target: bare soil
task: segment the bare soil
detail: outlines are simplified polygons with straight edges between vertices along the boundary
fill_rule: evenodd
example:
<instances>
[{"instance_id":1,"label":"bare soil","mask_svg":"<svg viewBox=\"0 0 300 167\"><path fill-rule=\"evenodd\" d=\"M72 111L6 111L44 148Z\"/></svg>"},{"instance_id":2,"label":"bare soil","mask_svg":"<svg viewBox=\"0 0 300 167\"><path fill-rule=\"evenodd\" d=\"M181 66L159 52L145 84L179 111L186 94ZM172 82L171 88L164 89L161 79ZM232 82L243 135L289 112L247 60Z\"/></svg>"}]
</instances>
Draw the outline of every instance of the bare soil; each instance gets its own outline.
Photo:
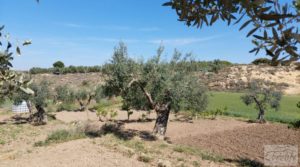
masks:
<instances>
[{"instance_id":1,"label":"bare soil","mask_svg":"<svg viewBox=\"0 0 300 167\"><path fill-rule=\"evenodd\" d=\"M288 144L300 146L300 130L288 129L287 125L270 123L264 124L248 123L244 121L226 117L218 118L215 120L203 119L183 121L172 115L168 126L167 134L168 140L172 143L172 147L178 145L183 145L214 153L225 158L225 162L221 163L208 160L200 160L196 157L185 153L177 153L169 149L165 151L162 148L159 153L153 153L157 157L162 157L171 162L172 166L180 166L177 164L187 163L187 159L200 162L201 166L236 166L239 159L246 159L261 162L263 162L263 151L264 145L275 144ZM0 125L0 130L6 128L11 130L3 135L14 134L7 143L0 145L0 167L13 166L23 166L27 167L42 166L50 167L55 166L105 166L109 167L116 166L134 166L138 167L143 166L157 166L157 159L149 163L140 162L137 158L126 155L115 146L119 144L113 144L113 147L106 147L111 141L102 137L101 138L81 139L43 147L33 147L34 143L45 139L49 133L58 129L62 129L74 126L74 123L89 120L94 122L99 126L105 124L98 121L96 114L92 112L87 113L85 112L63 112L56 113L57 120L49 122L46 126L35 127L26 124L22 125ZM134 112L130 121L125 121L127 118L127 113L120 110L117 119L126 122L124 125L126 130L133 130L151 132L154 125L155 114L151 113L148 117L148 121L140 122L143 114L148 114L145 112ZM151 149L153 146L153 141L144 141ZM7 117L4 115L0 114L0 120Z\"/></svg>"}]
</instances>

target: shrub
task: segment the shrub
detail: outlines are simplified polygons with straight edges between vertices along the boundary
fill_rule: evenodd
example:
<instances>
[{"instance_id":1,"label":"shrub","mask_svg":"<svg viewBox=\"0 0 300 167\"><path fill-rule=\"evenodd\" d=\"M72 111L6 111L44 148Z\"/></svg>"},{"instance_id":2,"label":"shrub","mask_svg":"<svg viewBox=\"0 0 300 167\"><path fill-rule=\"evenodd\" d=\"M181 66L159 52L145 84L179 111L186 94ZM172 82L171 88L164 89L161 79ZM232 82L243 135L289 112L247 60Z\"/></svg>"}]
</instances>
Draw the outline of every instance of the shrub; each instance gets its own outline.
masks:
<instances>
[{"instance_id":1,"label":"shrub","mask_svg":"<svg viewBox=\"0 0 300 167\"><path fill-rule=\"evenodd\" d=\"M289 124L289 128L294 128L299 129L300 127L300 120L292 122Z\"/></svg>"},{"instance_id":2,"label":"shrub","mask_svg":"<svg viewBox=\"0 0 300 167\"><path fill-rule=\"evenodd\" d=\"M202 112L199 114L202 118L206 118L214 120L219 115L225 115L223 114L227 111L227 107L223 108L225 109L219 109L219 108L215 110L211 110Z\"/></svg>"},{"instance_id":3,"label":"shrub","mask_svg":"<svg viewBox=\"0 0 300 167\"><path fill-rule=\"evenodd\" d=\"M142 154L138 156L138 161L139 161L143 162L148 163L152 161L152 158L150 156L143 154Z\"/></svg>"},{"instance_id":4,"label":"shrub","mask_svg":"<svg viewBox=\"0 0 300 167\"><path fill-rule=\"evenodd\" d=\"M270 65L271 64L271 60L266 58L257 58L259 59L256 59L251 63L257 65L263 64L266 65Z\"/></svg>"},{"instance_id":5,"label":"shrub","mask_svg":"<svg viewBox=\"0 0 300 167\"><path fill-rule=\"evenodd\" d=\"M104 121L104 119L107 119L107 115L109 114L110 107L112 104L111 102L106 100L103 100L99 102L96 107L96 113L99 118L100 121Z\"/></svg>"}]
</instances>

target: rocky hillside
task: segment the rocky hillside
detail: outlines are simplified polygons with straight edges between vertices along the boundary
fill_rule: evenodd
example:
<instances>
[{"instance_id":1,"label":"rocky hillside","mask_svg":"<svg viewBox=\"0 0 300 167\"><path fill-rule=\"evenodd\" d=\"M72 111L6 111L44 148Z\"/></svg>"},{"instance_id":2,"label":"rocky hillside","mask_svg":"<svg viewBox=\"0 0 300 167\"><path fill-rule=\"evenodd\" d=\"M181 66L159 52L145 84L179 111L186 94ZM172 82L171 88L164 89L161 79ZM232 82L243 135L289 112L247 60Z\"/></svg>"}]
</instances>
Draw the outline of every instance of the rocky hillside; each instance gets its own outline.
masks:
<instances>
[{"instance_id":1,"label":"rocky hillside","mask_svg":"<svg viewBox=\"0 0 300 167\"><path fill-rule=\"evenodd\" d=\"M258 79L263 79L272 82L274 86L278 89L282 90L285 94L300 94L300 70L296 70L295 67L274 67L258 65L237 65L229 67L222 69L219 73L205 72L200 72L197 74L200 78L202 82L206 84L210 90L223 91L241 91L247 88L247 83L253 80ZM100 73L87 73L85 74L80 73L76 74L55 75L51 74L37 74L32 76L35 81L47 80L51 82L53 87L66 84L74 86L78 86L87 81L88 82L93 85L103 84L104 76Z\"/></svg>"},{"instance_id":2,"label":"rocky hillside","mask_svg":"<svg viewBox=\"0 0 300 167\"><path fill-rule=\"evenodd\" d=\"M224 69L217 74L213 73L200 73L200 77L206 84L210 90L223 90L223 91L227 90L240 91L245 89L250 81L257 79L262 79L270 82L278 89L282 91L287 94L300 94L300 70L298 70L294 67L288 67L284 66L280 67L276 67L257 65L238 65L230 67Z\"/></svg>"}]
</instances>

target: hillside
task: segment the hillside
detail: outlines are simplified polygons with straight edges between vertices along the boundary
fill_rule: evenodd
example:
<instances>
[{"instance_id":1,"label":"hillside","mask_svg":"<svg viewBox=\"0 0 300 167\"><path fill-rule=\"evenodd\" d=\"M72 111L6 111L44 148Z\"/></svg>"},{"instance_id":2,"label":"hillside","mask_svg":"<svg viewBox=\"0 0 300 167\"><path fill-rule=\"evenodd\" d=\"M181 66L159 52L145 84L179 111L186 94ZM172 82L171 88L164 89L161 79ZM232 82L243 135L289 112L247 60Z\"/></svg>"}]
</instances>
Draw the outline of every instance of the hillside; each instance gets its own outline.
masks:
<instances>
[{"instance_id":1,"label":"hillside","mask_svg":"<svg viewBox=\"0 0 300 167\"><path fill-rule=\"evenodd\" d=\"M282 90L286 94L300 94L300 71L295 69L295 67L277 67L250 65L237 65L229 67L222 69L219 73L205 72L199 72L198 76L201 80L210 90L215 91L241 91L247 88L247 83L255 79L263 79L272 82L276 88ZM40 74L32 75L33 80L38 82L43 80L47 80L52 83L53 87L66 84L74 86L78 86L87 81L92 85L103 84L104 76L100 73L78 73L76 74L66 74L62 75L46 74Z\"/></svg>"}]
</instances>

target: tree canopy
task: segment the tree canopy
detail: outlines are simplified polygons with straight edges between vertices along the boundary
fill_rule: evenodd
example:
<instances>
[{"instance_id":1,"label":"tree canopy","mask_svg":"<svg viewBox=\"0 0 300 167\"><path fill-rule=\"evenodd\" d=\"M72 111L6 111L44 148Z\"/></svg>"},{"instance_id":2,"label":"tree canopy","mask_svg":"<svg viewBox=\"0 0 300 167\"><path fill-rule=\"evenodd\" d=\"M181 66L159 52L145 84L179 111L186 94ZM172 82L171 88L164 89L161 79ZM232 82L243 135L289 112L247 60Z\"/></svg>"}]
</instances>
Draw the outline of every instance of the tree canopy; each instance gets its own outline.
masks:
<instances>
[{"instance_id":1,"label":"tree canopy","mask_svg":"<svg viewBox=\"0 0 300 167\"><path fill-rule=\"evenodd\" d=\"M251 40L255 46L250 52L257 54L261 50L265 50L267 55L271 57L272 65L284 64L288 65L292 62L300 59L300 55L298 50L300 39L299 29L300 13L300 0L291 0L290 3L281 3L277 0L252 0L254 1L246 0L171 0L168 2L164 3L164 6L169 6L176 11L180 21L184 22L189 26L195 26L200 28L204 25L211 26L218 20L226 21L228 25L244 22L239 29L241 30L250 25L252 25L252 29L248 32L247 37L251 36L255 39Z\"/></svg>"},{"instance_id":2,"label":"tree canopy","mask_svg":"<svg viewBox=\"0 0 300 167\"><path fill-rule=\"evenodd\" d=\"M121 95L123 99L123 108L131 108L138 109L155 110L158 115L154 132L159 134L164 135L166 130L169 113L171 111L188 110L196 112L203 111L207 105L207 100L206 89L192 72L187 71L187 68L183 68L180 66L180 62L188 62L189 53L187 56L183 57L181 53L175 50L172 59L169 61L162 61L163 47L159 47L157 51L157 55L146 61L135 61L127 56L127 47L122 43L120 43L119 47L116 47L111 63L111 71L108 72L108 79L104 87L104 91L108 96L117 95Z\"/></svg>"},{"instance_id":3,"label":"tree canopy","mask_svg":"<svg viewBox=\"0 0 300 167\"><path fill-rule=\"evenodd\" d=\"M53 67L56 68L64 68L65 66L63 62L61 61L55 61L57 62L53 63Z\"/></svg>"}]
</instances>

